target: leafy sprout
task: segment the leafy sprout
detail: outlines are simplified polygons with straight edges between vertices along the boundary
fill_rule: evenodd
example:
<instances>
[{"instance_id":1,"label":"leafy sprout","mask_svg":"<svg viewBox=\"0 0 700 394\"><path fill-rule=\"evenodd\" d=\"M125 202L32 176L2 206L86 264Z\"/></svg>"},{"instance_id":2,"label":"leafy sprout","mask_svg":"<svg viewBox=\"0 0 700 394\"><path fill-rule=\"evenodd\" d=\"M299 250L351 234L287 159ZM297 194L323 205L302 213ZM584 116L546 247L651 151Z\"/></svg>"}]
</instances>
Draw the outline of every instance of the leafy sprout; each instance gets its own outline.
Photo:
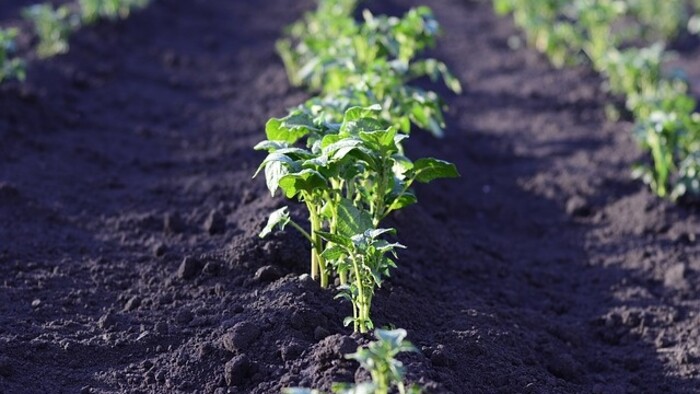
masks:
<instances>
[{"instance_id":1,"label":"leafy sprout","mask_svg":"<svg viewBox=\"0 0 700 394\"><path fill-rule=\"evenodd\" d=\"M371 381L351 384L347 383L334 383L332 392L338 394L388 394L394 390L401 394L418 394L422 392L421 388L415 385L408 386L404 383L406 372L404 364L396 358L401 353L418 351L410 342L406 341L407 332L403 329L387 330L377 329L375 333L376 340L365 347L359 347L356 352L345 356L348 359L357 361L361 368L369 372L371 377ZM286 388L281 391L285 394L323 394L320 390L301 388Z\"/></svg>"},{"instance_id":2,"label":"leafy sprout","mask_svg":"<svg viewBox=\"0 0 700 394\"><path fill-rule=\"evenodd\" d=\"M127 17L133 9L145 7L150 0L79 0L81 16L84 23L89 24L93 23L102 18L113 20Z\"/></svg>"},{"instance_id":3,"label":"leafy sprout","mask_svg":"<svg viewBox=\"0 0 700 394\"><path fill-rule=\"evenodd\" d=\"M394 229L372 229L350 236L340 234L324 233L319 233L329 244L322 254L335 268L338 273L347 273L350 279L347 284L341 286L339 296L350 301L353 307L353 315L345 319L345 324L348 325L352 323L355 330L363 333L375 328L371 318L371 304L376 288L380 287L384 277L389 276L389 270L396 267L396 262L386 255L397 257L395 249L405 247L398 243L391 243L379 237L387 233L394 233Z\"/></svg>"},{"instance_id":4,"label":"leafy sprout","mask_svg":"<svg viewBox=\"0 0 700 394\"><path fill-rule=\"evenodd\" d=\"M9 29L0 29L0 82L10 79L24 80L25 76L24 62L20 59L14 56L15 50L15 40L18 33L16 29L11 28Z\"/></svg>"},{"instance_id":5,"label":"leafy sprout","mask_svg":"<svg viewBox=\"0 0 700 394\"><path fill-rule=\"evenodd\" d=\"M416 181L426 183L439 178L457 177L458 173L454 165L437 159L426 158L413 162L404 155L402 143L406 138L379 116L382 108L375 106L366 108L354 107L347 110L340 124L324 123L323 117L296 110L284 118L270 120L265 128L268 139L258 144L255 148L269 152L254 175L264 171L268 188L273 197L280 190L288 199L296 199L305 204L309 213L309 231L305 230L291 219L285 209L274 211L260 237L267 236L275 227L282 228L290 224L309 240L312 248L311 273L313 278L318 278L323 288L328 285L332 270L323 254L328 240L319 234L326 233L350 237L378 227L381 221L392 212L417 202L411 187ZM348 284L346 270L339 270L338 277L342 285ZM301 141L305 141L305 147L298 146Z\"/></svg>"},{"instance_id":6,"label":"leafy sprout","mask_svg":"<svg viewBox=\"0 0 700 394\"><path fill-rule=\"evenodd\" d=\"M68 40L71 33L79 27L80 21L78 17L66 6L55 7L49 3L33 5L23 10L24 17L33 23L35 31L39 39L37 47L37 53L41 58L49 57L67 52L69 47Z\"/></svg>"},{"instance_id":7,"label":"leafy sprout","mask_svg":"<svg viewBox=\"0 0 700 394\"><path fill-rule=\"evenodd\" d=\"M428 7L420 7L409 10L402 18L382 16L376 16L367 10L362 13L364 21L356 22L352 15L356 5L355 1L328 0L319 2L317 10L306 15L303 20L295 24L289 29L286 37L277 43L277 49L285 64L290 80L294 85L307 87L311 90L320 93L321 97L310 100L305 107L310 110L322 106L326 108L325 115L337 123L347 109L357 106L367 107L377 105L383 106L382 118L404 133L409 133L411 123L438 136L442 136L444 127L443 104L436 93L408 85L415 78L427 77L434 81L441 80L454 92L461 92L461 84L450 72L445 64L435 59L417 59L418 55L425 49L434 45L440 28Z\"/></svg>"}]
</instances>

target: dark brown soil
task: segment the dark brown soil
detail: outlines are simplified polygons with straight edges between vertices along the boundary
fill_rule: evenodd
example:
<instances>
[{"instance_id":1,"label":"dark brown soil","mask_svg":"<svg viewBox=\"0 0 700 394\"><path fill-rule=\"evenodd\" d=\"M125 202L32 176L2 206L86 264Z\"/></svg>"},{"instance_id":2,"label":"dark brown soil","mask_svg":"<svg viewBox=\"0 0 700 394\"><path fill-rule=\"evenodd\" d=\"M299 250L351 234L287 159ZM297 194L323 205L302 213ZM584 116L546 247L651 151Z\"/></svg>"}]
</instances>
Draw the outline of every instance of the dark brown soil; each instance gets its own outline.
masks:
<instances>
[{"instance_id":1,"label":"dark brown soil","mask_svg":"<svg viewBox=\"0 0 700 394\"><path fill-rule=\"evenodd\" d=\"M305 93L290 88L272 45L283 27L311 6L311 1L156 0L152 6L123 22L102 24L76 34L70 54L30 64L28 83L0 86L0 393L277 393L282 386L305 385L328 389L332 380L352 381L358 366L341 358L367 339L352 335L340 323L351 307L333 299L333 291L322 291L304 275L309 247L292 231L262 241L256 237L269 212L284 202L269 197L262 179L249 179L262 156L250 148L263 137L263 122L305 99ZM375 10L396 13L419 3L431 4L446 32L434 55L446 60L466 85L462 97L445 94L450 108L448 137L440 141L417 131L407 143L411 156L435 156L456 162L463 178L418 188L420 203L391 218L408 250L400 254L400 267L375 298L376 323L406 328L422 354L405 357L411 379L438 393L691 393L700 391L700 220L696 211L661 201L629 176L629 167L642 157L630 135L630 124L606 122L599 78L587 68L556 70L530 49L510 51L506 40L517 32L508 19L495 17L486 1L375 0L365 4Z\"/></svg>"}]
</instances>

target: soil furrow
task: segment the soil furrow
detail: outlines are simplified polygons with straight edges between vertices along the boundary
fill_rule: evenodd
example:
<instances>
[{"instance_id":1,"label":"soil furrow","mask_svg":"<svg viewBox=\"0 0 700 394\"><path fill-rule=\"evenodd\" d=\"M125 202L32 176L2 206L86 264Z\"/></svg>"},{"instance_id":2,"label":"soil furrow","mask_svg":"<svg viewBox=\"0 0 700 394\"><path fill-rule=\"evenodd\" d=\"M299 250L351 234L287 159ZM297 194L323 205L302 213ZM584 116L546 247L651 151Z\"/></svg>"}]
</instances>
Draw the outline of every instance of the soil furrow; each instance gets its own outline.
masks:
<instances>
[{"instance_id":1,"label":"soil furrow","mask_svg":"<svg viewBox=\"0 0 700 394\"><path fill-rule=\"evenodd\" d=\"M365 341L340 325L351 309L302 275L307 269L308 247L300 236L290 231L262 241L257 236L269 212L285 202L269 196L262 179L249 179L262 156L250 149L263 135L264 121L301 102L308 95L289 86L273 45L282 28L312 6L311 1L272 0L264 2L213 0L160 0L123 22L102 24L76 33L69 54L30 65L27 85L9 83L0 87L0 276L0 392L276 393L283 386L304 385L329 389L331 382L353 380L357 366L341 356ZM697 392L700 388L700 285L700 254L698 213L657 199L629 176L629 168L640 156L626 122L607 122L599 77L586 68L555 70L531 49L510 50L507 38L518 33L507 19L494 17L487 1L375 0L364 4L377 12L399 13L414 5L430 4L445 30L434 56L446 60L465 85L463 96L444 95L450 108L447 137L438 140L416 130L406 144L412 157L433 156L456 162L463 177L417 189L420 203L390 218L407 250L400 254L399 267L376 297L376 323L404 327L422 353L405 357L410 379L440 393L536 393ZM304 211L293 204L292 213L301 219Z\"/></svg>"}]
</instances>

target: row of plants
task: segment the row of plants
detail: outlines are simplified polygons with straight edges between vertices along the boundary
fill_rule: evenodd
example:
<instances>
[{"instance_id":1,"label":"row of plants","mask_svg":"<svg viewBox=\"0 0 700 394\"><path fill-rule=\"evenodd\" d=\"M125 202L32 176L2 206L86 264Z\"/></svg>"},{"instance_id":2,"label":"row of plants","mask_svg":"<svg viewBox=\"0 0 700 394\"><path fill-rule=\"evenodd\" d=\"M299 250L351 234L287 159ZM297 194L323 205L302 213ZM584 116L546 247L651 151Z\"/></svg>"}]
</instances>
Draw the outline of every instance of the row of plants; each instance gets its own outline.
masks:
<instances>
[{"instance_id":1,"label":"row of plants","mask_svg":"<svg viewBox=\"0 0 700 394\"><path fill-rule=\"evenodd\" d=\"M657 195L687 202L697 202L700 198L700 115L696 111L696 102L689 92L689 84L683 73L677 70L669 72L665 66L671 55L666 49L667 43L689 28L697 31L698 19L691 11L700 5L700 1L663 0L494 0L495 11L502 14L512 13L516 24L523 28L531 45L548 56L556 67L589 62L595 70L606 77L607 87L612 94L625 96L625 108L635 119L635 134L643 149L649 153L650 162L637 165L632 173L649 185Z\"/></svg>"},{"instance_id":2,"label":"row of plants","mask_svg":"<svg viewBox=\"0 0 700 394\"><path fill-rule=\"evenodd\" d=\"M436 179L459 177L454 164L434 158L411 159L405 154L404 145L412 129L417 128L441 137L444 133L444 104L436 92L414 86L413 81L423 78L442 82L455 93L461 92L461 85L442 61L417 57L426 49L434 45L439 32L439 26L430 9L425 7L413 8L400 18L373 14L366 9L356 20L357 0L319 0L317 8L289 27L276 46L292 84L317 95L289 111L286 117L270 119L265 126L266 138L254 148L268 153L255 175L264 172L268 188L273 197L279 190L286 198L301 202L308 212L308 228L296 222L286 206L272 212L260 236L265 237L276 229L294 228L310 242L310 274L323 287L336 286L339 298L349 300L353 312L343 323L363 334L374 328L371 312L372 301L376 291L396 265L397 250L406 246L393 241L397 230L382 225L387 216L418 201L412 187L417 183L428 183ZM357 384L338 383L333 386L333 393L421 393L418 386L405 387L405 370L396 357L399 352L416 350L406 339L406 330L378 330L374 331L377 340L345 357L358 361L371 375L371 381ZM316 389L292 388L283 391L289 394L321 394Z\"/></svg>"},{"instance_id":3,"label":"row of plants","mask_svg":"<svg viewBox=\"0 0 700 394\"><path fill-rule=\"evenodd\" d=\"M301 21L292 25L277 46L292 83L307 88L319 95L290 110L286 117L270 119L266 126L267 139L254 148L269 152L255 175L264 171L268 188L273 197L279 189L286 198L300 201L307 208L309 219L308 231L292 219L286 206L272 213L260 237L265 237L276 228L294 227L307 239L311 245L310 274L324 289L337 279L339 296L352 302L353 313L344 322L363 334L375 327L371 318L372 297L391 269L396 267L396 250L405 246L387 239L396 229L381 227L388 214L418 202L412 188L415 183L427 183L439 178L458 177L454 164L432 158L413 160L406 156L403 145L408 138L412 127L422 128L440 137L444 129L443 104L437 94L410 84L414 79L424 77L443 80L453 91L460 92L460 85L444 64L434 59L416 59L417 55L435 43L440 27L427 7L412 8L402 18L373 15L365 9L359 22L354 17L357 0L322 0L315 11L307 13Z\"/></svg>"},{"instance_id":4,"label":"row of plants","mask_svg":"<svg viewBox=\"0 0 700 394\"><path fill-rule=\"evenodd\" d=\"M38 40L35 50L38 57L45 58L65 53L69 50L68 42L71 34L84 26L90 25L104 19L111 20L126 18L132 11L145 7L151 0L80 0L75 4L56 6L50 3L37 4L22 9L22 16L31 23ZM0 29L0 82L11 79L24 80L26 75L25 66L25 60L16 55L16 39L18 32L17 28Z\"/></svg>"},{"instance_id":5,"label":"row of plants","mask_svg":"<svg viewBox=\"0 0 700 394\"><path fill-rule=\"evenodd\" d=\"M39 40L36 50L38 56L44 58L67 52L69 48L68 40L72 33L84 26L92 24L102 19L113 20L125 18L134 10L145 7L151 0L78 0L77 4L62 5L56 7L50 3L37 4L23 9L23 17L33 23L34 30Z\"/></svg>"}]
</instances>

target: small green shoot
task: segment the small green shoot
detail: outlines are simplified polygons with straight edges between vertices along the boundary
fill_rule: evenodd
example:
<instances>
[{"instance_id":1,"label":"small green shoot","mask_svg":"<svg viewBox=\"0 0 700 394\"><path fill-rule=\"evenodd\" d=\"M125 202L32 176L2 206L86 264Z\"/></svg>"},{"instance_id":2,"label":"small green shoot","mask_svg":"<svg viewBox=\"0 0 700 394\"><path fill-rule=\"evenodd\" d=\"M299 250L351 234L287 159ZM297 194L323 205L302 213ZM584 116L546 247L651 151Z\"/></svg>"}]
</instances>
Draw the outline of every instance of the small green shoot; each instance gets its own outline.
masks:
<instances>
[{"instance_id":1,"label":"small green shoot","mask_svg":"<svg viewBox=\"0 0 700 394\"><path fill-rule=\"evenodd\" d=\"M50 4L47 3L34 5L24 9L23 14L25 18L33 23L35 31L39 39L39 42L36 48L38 56L44 58L49 57L67 52L69 48L68 40L71 33L80 26L80 19L66 6L60 6L56 8Z\"/></svg>"},{"instance_id":2,"label":"small green shoot","mask_svg":"<svg viewBox=\"0 0 700 394\"><path fill-rule=\"evenodd\" d=\"M85 24L91 24L100 19L107 19L112 20L127 18L133 9L142 8L146 6L150 0L79 0L81 18Z\"/></svg>"},{"instance_id":3,"label":"small green shoot","mask_svg":"<svg viewBox=\"0 0 700 394\"><path fill-rule=\"evenodd\" d=\"M25 76L25 70L24 63L21 59L14 57L15 49L15 42L18 32L15 28L8 29L0 29L0 82L11 79L24 80Z\"/></svg>"},{"instance_id":4,"label":"small green shoot","mask_svg":"<svg viewBox=\"0 0 700 394\"><path fill-rule=\"evenodd\" d=\"M388 394L393 391L402 394L419 394L423 391L416 385L407 386L404 382L406 373L403 363L395 358L402 352L414 352L418 351L411 343L405 340L407 333L405 329L385 330L377 329L375 333L376 341L372 342L366 347L359 347L355 353L346 355L346 358L359 362L361 368L369 372L371 376L371 381L352 384L348 383L337 383L333 385L332 392L338 394ZM286 388L281 391L285 394L323 394L323 391L301 388Z\"/></svg>"}]
</instances>

